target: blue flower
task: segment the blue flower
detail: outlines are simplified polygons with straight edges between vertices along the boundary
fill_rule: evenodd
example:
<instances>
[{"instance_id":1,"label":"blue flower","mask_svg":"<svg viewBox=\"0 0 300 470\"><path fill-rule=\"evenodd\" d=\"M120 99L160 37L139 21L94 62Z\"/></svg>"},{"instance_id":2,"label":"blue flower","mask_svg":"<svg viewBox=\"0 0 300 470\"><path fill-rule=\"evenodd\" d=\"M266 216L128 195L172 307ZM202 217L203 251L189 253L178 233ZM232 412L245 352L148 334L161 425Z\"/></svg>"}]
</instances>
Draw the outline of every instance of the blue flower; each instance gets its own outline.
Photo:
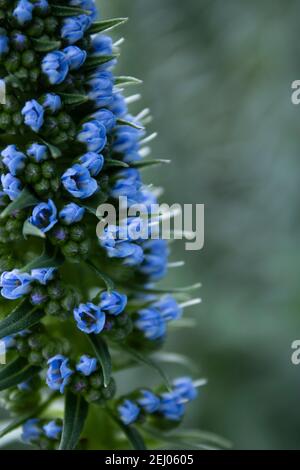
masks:
<instances>
[{"instance_id":1,"label":"blue flower","mask_svg":"<svg viewBox=\"0 0 300 470\"><path fill-rule=\"evenodd\" d=\"M5 348L6 350L15 348L16 344L15 337L13 336L7 336L2 339L3 343L4 341Z\"/></svg>"},{"instance_id":2,"label":"blue flower","mask_svg":"<svg viewBox=\"0 0 300 470\"><path fill-rule=\"evenodd\" d=\"M91 23L89 17L85 15L81 15L74 17L69 17L64 20L61 30L61 37L65 40L70 44L73 44L82 39L86 30Z\"/></svg>"},{"instance_id":3,"label":"blue flower","mask_svg":"<svg viewBox=\"0 0 300 470\"><path fill-rule=\"evenodd\" d=\"M115 93L114 92L112 101L110 106L110 110L119 118L124 118L128 112L128 108L124 97L121 93Z\"/></svg>"},{"instance_id":4,"label":"blue flower","mask_svg":"<svg viewBox=\"0 0 300 470\"><path fill-rule=\"evenodd\" d=\"M7 36L2 34L1 36L0 34L0 54L6 54L9 50L9 40Z\"/></svg>"},{"instance_id":5,"label":"blue flower","mask_svg":"<svg viewBox=\"0 0 300 470\"><path fill-rule=\"evenodd\" d=\"M121 197L127 197L129 206L139 202L140 193L140 189L142 185L140 175L137 169L129 168L131 169L125 169L117 173L118 179L112 189L110 193L112 197L117 199Z\"/></svg>"},{"instance_id":6,"label":"blue flower","mask_svg":"<svg viewBox=\"0 0 300 470\"><path fill-rule=\"evenodd\" d=\"M188 401L194 400L197 396L198 394L193 382L191 378L187 377L180 377L182 378L175 379L172 383L172 384L174 388L173 393L177 396L179 400Z\"/></svg>"},{"instance_id":7,"label":"blue flower","mask_svg":"<svg viewBox=\"0 0 300 470\"><path fill-rule=\"evenodd\" d=\"M1 153L1 155L3 158L3 162L9 170L12 175L15 176L20 170L24 169L25 165L25 161L26 157L23 153L19 151L15 145L10 145L4 149Z\"/></svg>"},{"instance_id":8,"label":"blue flower","mask_svg":"<svg viewBox=\"0 0 300 470\"><path fill-rule=\"evenodd\" d=\"M93 178L91 176L88 169L79 164L75 164L62 175L61 180L66 190L75 197L81 199L85 199L93 195L97 191L98 187L97 181Z\"/></svg>"},{"instance_id":9,"label":"blue flower","mask_svg":"<svg viewBox=\"0 0 300 470\"><path fill-rule=\"evenodd\" d=\"M125 400L122 404L118 406L118 411L120 415L120 417L122 421L125 425L129 425L135 422L137 419L140 413L140 409L135 403L130 400Z\"/></svg>"},{"instance_id":10,"label":"blue flower","mask_svg":"<svg viewBox=\"0 0 300 470\"><path fill-rule=\"evenodd\" d=\"M67 58L70 70L76 70L80 68L84 63L86 59L87 55L86 51L80 49L79 47L75 46L69 46L63 50Z\"/></svg>"},{"instance_id":11,"label":"blue flower","mask_svg":"<svg viewBox=\"0 0 300 470\"><path fill-rule=\"evenodd\" d=\"M158 410L160 406L160 398L151 392L147 390L142 390L141 392L141 396L142 397L137 400L139 405L148 413L155 413L153 412L159 411Z\"/></svg>"},{"instance_id":12,"label":"blue flower","mask_svg":"<svg viewBox=\"0 0 300 470\"><path fill-rule=\"evenodd\" d=\"M48 158L47 147L44 145L39 144L37 143L33 143L27 150L27 155L34 159L36 162L40 162L45 160Z\"/></svg>"},{"instance_id":13,"label":"blue flower","mask_svg":"<svg viewBox=\"0 0 300 470\"><path fill-rule=\"evenodd\" d=\"M32 19L32 13L33 7L32 3L27 0L19 0L17 4L17 6L13 11L13 16L17 21L20 25L24 25L26 23L31 21Z\"/></svg>"},{"instance_id":14,"label":"blue flower","mask_svg":"<svg viewBox=\"0 0 300 470\"><path fill-rule=\"evenodd\" d=\"M29 219L29 222L33 225L37 227L44 233L48 232L57 222L57 210L55 204L50 198L47 203L45 202L38 204L33 210L32 215Z\"/></svg>"},{"instance_id":15,"label":"blue flower","mask_svg":"<svg viewBox=\"0 0 300 470\"><path fill-rule=\"evenodd\" d=\"M106 71L102 71L94 74L88 83L90 90L88 94L89 99L95 102L97 107L105 107L111 105L113 101L113 84L114 80L111 72Z\"/></svg>"},{"instance_id":16,"label":"blue flower","mask_svg":"<svg viewBox=\"0 0 300 470\"><path fill-rule=\"evenodd\" d=\"M97 176L100 172L103 167L104 161L104 157L100 154L98 154L94 152L89 152L81 156L79 160L81 165L86 168L87 168L91 176Z\"/></svg>"},{"instance_id":17,"label":"blue flower","mask_svg":"<svg viewBox=\"0 0 300 470\"><path fill-rule=\"evenodd\" d=\"M83 355L82 357L81 355L79 362L76 366L76 370L80 372L85 376L89 376L94 372L97 370L97 359L95 358L91 358L91 357L87 355Z\"/></svg>"},{"instance_id":18,"label":"blue flower","mask_svg":"<svg viewBox=\"0 0 300 470\"><path fill-rule=\"evenodd\" d=\"M70 383L70 378L74 372L74 371L70 369L69 364L69 359L62 355L56 355L48 360L48 369L47 373L46 382L50 389L57 391L58 389L63 395L65 387Z\"/></svg>"},{"instance_id":19,"label":"blue flower","mask_svg":"<svg viewBox=\"0 0 300 470\"><path fill-rule=\"evenodd\" d=\"M106 320L105 315L102 311L100 307L93 304L90 302L86 304L81 304L76 308L74 310L74 318L77 323L77 327L82 331L88 334L94 333L95 334L99 334L103 330Z\"/></svg>"},{"instance_id":20,"label":"blue flower","mask_svg":"<svg viewBox=\"0 0 300 470\"><path fill-rule=\"evenodd\" d=\"M5 298L11 300L15 300L20 298L29 293L31 289L31 285L32 279L30 275L26 273L23 273L16 269L12 271L7 271L3 272L0 279L1 295Z\"/></svg>"},{"instance_id":21,"label":"blue flower","mask_svg":"<svg viewBox=\"0 0 300 470\"><path fill-rule=\"evenodd\" d=\"M82 207L81 207L74 203L70 203L63 207L63 208L59 213L59 217L62 222L66 225L71 225L73 224L81 221L84 215L85 211L86 210Z\"/></svg>"},{"instance_id":22,"label":"blue flower","mask_svg":"<svg viewBox=\"0 0 300 470\"><path fill-rule=\"evenodd\" d=\"M19 51L23 51L25 48L28 42L28 38L23 34L17 31L11 35L11 39L15 48Z\"/></svg>"},{"instance_id":23,"label":"blue flower","mask_svg":"<svg viewBox=\"0 0 300 470\"><path fill-rule=\"evenodd\" d=\"M95 120L88 122L83 124L81 130L77 136L77 140L87 145L87 150L93 152L101 152L104 148L107 142L106 131L105 127L102 124Z\"/></svg>"},{"instance_id":24,"label":"blue flower","mask_svg":"<svg viewBox=\"0 0 300 470\"><path fill-rule=\"evenodd\" d=\"M34 5L35 9L39 9L41 12L46 13L48 11L49 7L48 1L46 0L37 0Z\"/></svg>"},{"instance_id":25,"label":"blue flower","mask_svg":"<svg viewBox=\"0 0 300 470\"><path fill-rule=\"evenodd\" d=\"M38 132L41 128L43 126L44 120L44 108L34 99L30 101L27 101L21 112L21 113L24 117L25 124L31 128L34 132Z\"/></svg>"},{"instance_id":26,"label":"blue flower","mask_svg":"<svg viewBox=\"0 0 300 470\"><path fill-rule=\"evenodd\" d=\"M33 280L38 282L43 285L45 285L54 278L54 273L56 272L56 268L50 267L48 268L37 268L32 270L31 272L31 276Z\"/></svg>"},{"instance_id":27,"label":"blue flower","mask_svg":"<svg viewBox=\"0 0 300 470\"><path fill-rule=\"evenodd\" d=\"M119 126L116 133L116 137L113 146L113 151L120 153L125 153L125 154L134 152L138 151L139 147L139 142L140 138L144 136L144 131L134 128L130 126L122 125L124 126Z\"/></svg>"},{"instance_id":28,"label":"blue flower","mask_svg":"<svg viewBox=\"0 0 300 470\"><path fill-rule=\"evenodd\" d=\"M21 438L24 443L29 444L33 443L38 440L42 433L42 429L39 425L40 421L39 419L31 419L27 421L23 424L23 425Z\"/></svg>"},{"instance_id":29,"label":"blue flower","mask_svg":"<svg viewBox=\"0 0 300 470\"><path fill-rule=\"evenodd\" d=\"M147 276L149 280L153 281L157 281L164 277L167 271L167 264L169 252L168 246L166 240L148 240L143 243L144 256L144 260L139 269L141 273Z\"/></svg>"},{"instance_id":30,"label":"blue flower","mask_svg":"<svg viewBox=\"0 0 300 470\"><path fill-rule=\"evenodd\" d=\"M138 318L135 322L136 328L143 332L146 338L150 340L156 340L164 337L166 333L166 323L158 310L151 308L146 308L138 311Z\"/></svg>"},{"instance_id":31,"label":"blue flower","mask_svg":"<svg viewBox=\"0 0 300 470\"><path fill-rule=\"evenodd\" d=\"M99 242L102 247L106 250L107 255L111 258L119 258L123 259L123 264L129 266L134 266L139 265L142 263L144 256L143 249L138 245L129 241L125 240L118 240L118 237L120 230L119 226L110 225L105 228L103 232L99 238Z\"/></svg>"},{"instance_id":32,"label":"blue flower","mask_svg":"<svg viewBox=\"0 0 300 470\"><path fill-rule=\"evenodd\" d=\"M113 42L111 37L106 35L100 34L98 34L98 35L94 37L92 41L92 45L94 52L100 55L108 55L106 56L112 55L113 51Z\"/></svg>"},{"instance_id":33,"label":"blue flower","mask_svg":"<svg viewBox=\"0 0 300 470\"><path fill-rule=\"evenodd\" d=\"M110 110L103 108L93 114L92 117L102 124L103 124L106 129L107 133L109 133L113 130L116 125L116 117Z\"/></svg>"},{"instance_id":34,"label":"blue flower","mask_svg":"<svg viewBox=\"0 0 300 470\"><path fill-rule=\"evenodd\" d=\"M45 95L43 102L43 107L50 110L53 114L54 113L61 109L62 105L62 102L60 96L53 93L49 93Z\"/></svg>"},{"instance_id":35,"label":"blue flower","mask_svg":"<svg viewBox=\"0 0 300 470\"><path fill-rule=\"evenodd\" d=\"M114 291L110 293L106 291L101 293L100 298L100 308L107 314L116 316L122 313L124 310L127 304L127 296Z\"/></svg>"},{"instance_id":36,"label":"blue flower","mask_svg":"<svg viewBox=\"0 0 300 470\"><path fill-rule=\"evenodd\" d=\"M42 70L44 74L46 74L49 80L50 84L55 85L61 84L65 79L69 71L68 61L64 53L60 51L56 51L48 53L43 59L42 62Z\"/></svg>"},{"instance_id":37,"label":"blue flower","mask_svg":"<svg viewBox=\"0 0 300 470\"><path fill-rule=\"evenodd\" d=\"M28 392L33 390L31 381L30 379L26 381L18 384L17 387L19 390Z\"/></svg>"},{"instance_id":38,"label":"blue flower","mask_svg":"<svg viewBox=\"0 0 300 470\"><path fill-rule=\"evenodd\" d=\"M169 393L165 393L161 395L161 402L159 410L163 415L166 419L173 421L179 421L181 420L183 416L185 411L185 407L184 405L178 398L174 393L170 392Z\"/></svg>"},{"instance_id":39,"label":"blue flower","mask_svg":"<svg viewBox=\"0 0 300 470\"><path fill-rule=\"evenodd\" d=\"M62 426L58 424L57 423L55 420L51 421L42 427L45 433L45 434L49 439L54 440L58 440L61 434L62 430Z\"/></svg>"},{"instance_id":40,"label":"blue flower","mask_svg":"<svg viewBox=\"0 0 300 470\"><path fill-rule=\"evenodd\" d=\"M94 0L71 0L70 3L70 5L79 7L90 12L90 14L91 20L95 20L97 15L97 9Z\"/></svg>"},{"instance_id":41,"label":"blue flower","mask_svg":"<svg viewBox=\"0 0 300 470\"><path fill-rule=\"evenodd\" d=\"M168 295L163 297L158 301L153 304L152 307L157 308L160 312L165 321L170 322L168 321L178 320L182 315L182 309L178 304L176 300L172 297L172 296Z\"/></svg>"},{"instance_id":42,"label":"blue flower","mask_svg":"<svg viewBox=\"0 0 300 470\"><path fill-rule=\"evenodd\" d=\"M21 182L19 179L13 176L9 173L5 175L1 174L1 182L3 189L4 193L7 194L12 201L16 199L18 199L17 198L21 192L22 187Z\"/></svg>"}]
</instances>

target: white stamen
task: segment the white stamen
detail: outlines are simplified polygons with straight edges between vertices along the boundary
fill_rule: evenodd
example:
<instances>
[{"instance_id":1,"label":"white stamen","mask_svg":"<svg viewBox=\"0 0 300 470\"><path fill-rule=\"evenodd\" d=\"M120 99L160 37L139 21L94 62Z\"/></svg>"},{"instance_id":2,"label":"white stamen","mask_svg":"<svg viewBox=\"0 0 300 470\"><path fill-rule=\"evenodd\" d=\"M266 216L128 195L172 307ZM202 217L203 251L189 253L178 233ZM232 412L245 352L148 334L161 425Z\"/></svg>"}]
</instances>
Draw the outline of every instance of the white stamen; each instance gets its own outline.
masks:
<instances>
[{"instance_id":1,"label":"white stamen","mask_svg":"<svg viewBox=\"0 0 300 470\"><path fill-rule=\"evenodd\" d=\"M192 299L180 304L179 306L182 308L186 308L192 306L197 305L201 303L202 303L202 299L200 298L194 298L196 299Z\"/></svg>"},{"instance_id":2,"label":"white stamen","mask_svg":"<svg viewBox=\"0 0 300 470\"><path fill-rule=\"evenodd\" d=\"M203 379L199 379L193 382L194 387L197 388L204 386L208 383L208 380L205 378L201 378Z\"/></svg>"},{"instance_id":3,"label":"white stamen","mask_svg":"<svg viewBox=\"0 0 300 470\"><path fill-rule=\"evenodd\" d=\"M179 261L177 262L172 262L168 263L168 268L174 268L181 267L185 265L185 262L183 261Z\"/></svg>"},{"instance_id":4,"label":"white stamen","mask_svg":"<svg viewBox=\"0 0 300 470\"><path fill-rule=\"evenodd\" d=\"M127 104L131 104L141 99L141 94L136 94L125 98L125 103Z\"/></svg>"},{"instance_id":5,"label":"white stamen","mask_svg":"<svg viewBox=\"0 0 300 470\"><path fill-rule=\"evenodd\" d=\"M142 157L140 158L145 158L151 154L151 150L150 147L144 147L139 150L139 155Z\"/></svg>"},{"instance_id":6,"label":"white stamen","mask_svg":"<svg viewBox=\"0 0 300 470\"><path fill-rule=\"evenodd\" d=\"M113 45L113 47L118 47L122 45L124 43L125 39L126 38L122 37L120 39L116 41Z\"/></svg>"},{"instance_id":7,"label":"white stamen","mask_svg":"<svg viewBox=\"0 0 300 470\"><path fill-rule=\"evenodd\" d=\"M136 117L136 120L139 121L145 117L150 113L150 109L148 108L143 109Z\"/></svg>"},{"instance_id":8,"label":"white stamen","mask_svg":"<svg viewBox=\"0 0 300 470\"><path fill-rule=\"evenodd\" d=\"M158 135L157 131L156 133L155 131L154 133L148 136L144 139L143 138L140 142L140 145L144 145L147 144L155 139Z\"/></svg>"}]
</instances>

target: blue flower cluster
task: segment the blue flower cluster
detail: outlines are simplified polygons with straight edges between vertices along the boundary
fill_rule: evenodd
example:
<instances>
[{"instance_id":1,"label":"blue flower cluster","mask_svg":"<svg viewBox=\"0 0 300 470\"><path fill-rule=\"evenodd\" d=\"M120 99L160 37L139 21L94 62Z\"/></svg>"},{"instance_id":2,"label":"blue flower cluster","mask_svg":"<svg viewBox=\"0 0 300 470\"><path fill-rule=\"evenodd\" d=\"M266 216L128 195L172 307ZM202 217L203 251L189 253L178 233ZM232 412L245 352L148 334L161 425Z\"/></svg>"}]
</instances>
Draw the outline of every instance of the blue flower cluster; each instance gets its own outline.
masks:
<instances>
[{"instance_id":1,"label":"blue flower cluster","mask_svg":"<svg viewBox=\"0 0 300 470\"><path fill-rule=\"evenodd\" d=\"M74 318L77 324L77 327L83 332L87 334L98 334L104 330L106 323L110 316L117 316L123 313L126 307L127 301L127 296L114 291L110 292L105 291L100 294L100 301L98 306L91 302L85 304L81 304L74 309Z\"/></svg>"},{"instance_id":2,"label":"blue flower cluster","mask_svg":"<svg viewBox=\"0 0 300 470\"><path fill-rule=\"evenodd\" d=\"M35 444L39 445L42 437L44 440L44 444L48 448L50 444L55 442L58 443L62 432L62 424L61 420L55 420L47 421L35 418L27 420L23 425L22 430L22 439L24 443L29 444Z\"/></svg>"},{"instance_id":3,"label":"blue flower cluster","mask_svg":"<svg viewBox=\"0 0 300 470\"><path fill-rule=\"evenodd\" d=\"M108 375L112 367L110 355L106 354L107 368L96 351L93 358L85 345L90 343L94 349L102 343L104 352L112 343L128 353L146 354L160 346L166 335L168 323L182 316L182 308L173 296L149 294L157 291L153 285L167 274L169 249L166 241L149 237L154 225L142 217L118 214L117 221L106 226L101 234L96 234L97 208L103 201L117 205L118 198L126 198L131 214L136 214L138 205L149 207L158 203L156 192L143 183L139 167L147 153L149 139L143 126L147 110L134 117L127 108L131 100L123 95L123 85L129 77L116 77L113 71L119 47L102 31L123 21L118 19L112 22L96 21L97 12L94 0L17 0L13 2L2 2L8 9L3 14L0 35L0 53L7 95L6 109L0 112L0 126L5 134L0 150L0 205L3 210L0 219L0 292L4 300L13 301L26 298L16 306L31 309L26 316L28 329L18 331L18 322L4 340L10 356L19 356L27 371L28 365L33 366L40 382L36 388L42 397L46 385L57 399L66 392L79 395L84 402L102 405L113 398L115 391L114 379ZM154 392L144 389L115 403L121 420L126 426L150 416L176 423L182 419L186 403L196 397L195 386L190 378L174 380L172 392ZM46 421L34 417L23 425L23 441L47 449L56 448L62 432L62 423L58 420ZM14 385L21 392L28 391L28 382ZM61 327L56 321L56 317L74 323ZM36 321L47 314L47 321ZM22 266L36 266L32 270ZM73 270L69 263L76 263ZM16 248L16 240L22 243Z\"/></svg>"},{"instance_id":4,"label":"blue flower cluster","mask_svg":"<svg viewBox=\"0 0 300 470\"><path fill-rule=\"evenodd\" d=\"M86 355L82 355L74 369L70 364L70 360L66 357L62 355L56 355L48 360L48 368L46 380L48 386L51 390L58 391L63 394L66 386L70 384L72 376L77 372L86 377L92 376L91 375L98 370L97 359Z\"/></svg>"},{"instance_id":5,"label":"blue flower cluster","mask_svg":"<svg viewBox=\"0 0 300 470\"><path fill-rule=\"evenodd\" d=\"M167 330L167 323L179 319L182 314L182 309L171 295L167 295L152 303L148 306L138 311L135 323L136 328L143 332L146 338L150 340L157 340L165 337Z\"/></svg>"},{"instance_id":6,"label":"blue flower cluster","mask_svg":"<svg viewBox=\"0 0 300 470\"><path fill-rule=\"evenodd\" d=\"M185 413L185 405L197 397L197 391L192 380L188 377L184 377L174 380L172 384L173 388L171 392L168 392L157 394L145 389L135 393L135 398L127 398L121 401L121 404L117 407L120 418L125 425L129 425L135 422L142 416L151 415L171 421L177 422L181 420Z\"/></svg>"},{"instance_id":7,"label":"blue flower cluster","mask_svg":"<svg viewBox=\"0 0 300 470\"><path fill-rule=\"evenodd\" d=\"M46 285L49 281L53 279L55 271L55 268L41 268L37 269L33 269L30 274L21 271L15 268L13 271L4 271L1 275L0 281L1 293L2 297L11 300L16 300L30 293L32 288L32 284L36 282L42 285Z\"/></svg>"}]
</instances>

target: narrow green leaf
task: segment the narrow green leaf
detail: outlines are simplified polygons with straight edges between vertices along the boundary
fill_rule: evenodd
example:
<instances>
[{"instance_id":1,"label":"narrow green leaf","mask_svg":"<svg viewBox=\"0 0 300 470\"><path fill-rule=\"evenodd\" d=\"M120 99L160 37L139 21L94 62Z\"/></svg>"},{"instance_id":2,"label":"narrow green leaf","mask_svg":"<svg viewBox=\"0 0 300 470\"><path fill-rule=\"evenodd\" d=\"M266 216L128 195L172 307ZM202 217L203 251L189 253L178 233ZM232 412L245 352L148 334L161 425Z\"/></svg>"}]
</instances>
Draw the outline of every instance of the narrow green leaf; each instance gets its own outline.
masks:
<instances>
[{"instance_id":1,"label":"narrow green leaf","mask_svg":"<svg viewBox=\"0 0 300 470\"><path fill-rule=\"evenodd\" d=\"M58 94L60 95L63 100L64 104L67 105L73 106L77 106L81 105L85 103L89 100L88 96L79 94L74 94L59 92Z\"/></svg>"},{"instance_id":2,"label":"narrow green leaf","mask_svg":"<svg viewBox=\"0 0 300 470\"><path fill-rule=\"evenodd\" d=\"M26 188L24 188L16 199L9 204L1 213L0 215L0 219L2 219L8 216L13 212L16 210L20 210L29 207L36 205L39 202L37 198Z\"/></svg>"},{"instance_id":3,"label":"narrow green leaf","mask_svg":"<svg viewBox=\"0 0 300 470\"><path fill-rule=\"evenodd\" d=\"M111 358L108 347L106 343L103 338L99 335L90 334L92 335L86 335L91 344L95 352L97 358L100 364L102 371L104 386L106 387L110 384L112 369L112 365Z\"/></svg>"},{"instance_id":4,"label":"narrow green leaf","mask_svg":"<svg viewBox=\"0 0 300 470\"><path fill-rule=\"evenodd\" d=\"M25 329L31 328L31 327L40 322L40 320L44 317L45 313L41 310L37 310L37 307L33 307L28 300L25 300L19 304L5 319L0 322L0 339L10 335L15 334Z\"/></svg>"},{"instance_id":5,"label":"narrow green leaf","mask_svg":"<svg viewBox=\"0 0 300 470\"><path fill-rule=\"evenodd\" d=\"M0 383L0 391L6 390L8 388L13 387L23 382L28 380L38 373L41 370L37 367L31 366L26 366L22 369L16 366L16 361L12 364L10 364L2 369L1 368Z\"/></svg>"},{"instance_id":6,"label":"narrow green leaf","mask_svg":"<svg viewBox=\"0 0 300 470\"><path fill-rule=\"evenodd\" d=\"M175 353L161 352L157 352L153 354L153 356L154 360L165 363L181 365L189 369L190 371L195 373L198 372L198 366L193 362L192 362L190 358L184 355Z\"/></svg>"},{"instance_id":7,"label":"narrow green leaf","mask_svg":"<svg viewBox=\"0 0 300 470\"><path fill-rule=\"evenodd\" d=\"M56 5L51 5L51 11L52 15L57 16L66 17L73 16L86 15L90 15L90 11L77 7L68 6Z\"/></svg>"},{"instance_id":8,"label":"narrow green leaf","mask_svg":"<svg viewBox=\"0 0 300 470\"><path fill-rule=\"evenodd\" d=\"M127 437L131 445L134 450L147 450L147 448L143 438L137 429L133 425L127 426L119 419L115 416L111 415L116 423L122 430Z\"/></svg>"},{"instance_id":9,"label":"narrow green leaf","mask_svg":"<svg viewBox=\"0 0 300 470\"><path fill-rule=\"evenodd\" d=\"M39 39L32 38L31 40L34 46L34 49L39 52L48 52L60 49L61 45L61 41L55 41Z\"/></svg>"},{"instance_id":10,"label":"narrow green leaf","mask_svg":"<svg viewBox=\"0 0 300 470\"><path fill-rule=\"evenodd\" d=\"M128 168L129 166L128 164L122 161L118 160L110 159L106 159L105 163L106 167L119 167Z\"/></svg>"},{"instance_id":11,"label":"narrow green leaf","mask_svg":"<svg viewBox=\"0 0 300 470\"><path fill-rule=\"evenodd\" d=\"M104 273L98 269L98 268L92 261L88 260L85 260L86 264L96 273L98 277L100 277L105 284L108 291L109 292L111 292L114 288L114 284L112 280Z\"/></svg>"},{"instance_id":12,"label":"narrow green leaf","mask_svg":"<svg viewBox=\"0 0 300 470\"><path fill-rule=\"evenodd\" d=\"M85 422L88 412L88 405L82 396L76 395L69 391L67 391L65 398L65 413L62 434L59 450L74 450L76 447L80 438Z\"/></svg>"},{"instance_id":13,"label":"narrow green leaf","mask_svg":"<svg viewBox=\"0 0 300 470\"><path fill-rule=\"evenodd\" d=\"M171 162L171 160L163 159L152 159L150 160L142 160L131 163L130 167L138 168L140 169L148 167L157 166L165 164L170 164Z\"/></svg>"},{"instance_id":14,"label":"narrow green leaf","mask_svg":"<svg viewBox=\"0 0 300 470\"><path fill-rule=\"evenodd\" d=\"M144 127L139 125L138 124L131 121L129 121L122 119L118 118L120 119L117 119L117 124L121 125L122 126L128 126L134 128L138 130L144 130Z\"/></svg>"},{"instance_id":15,"label":"narrow green leaf","mask_svg":"<svg viewBox=\"0 0 300 470\"><path fill-rule=\"evenodd\" d=\"M28 365L28 363L25 358L19 357L17 358L6 365L0 367L0 381L4 380L6 377L12 375L17 372L21 370Z\"/></svg>"},{"instance_id":16,"label":"narrow green leaf","mask_svg":"<svg viewBox=\"0 0 300 470\"><path fill-rule=\"evenodd\" d=\"M22 414L14 419L4 428L0 431L0 439L14 430L21 426L25 422L31 418L39 416L49 405L53 400L54 396L55 395L51 395L45 402L38 406L34 408L30 411Z\"/></svg>"},{"instance_id":17,"label":"narrow green leaf","mask_svg":"<svg viewBox=\"0 0 300 470\"><path fill-rule=\"evenodd\" d=\"M171 391L172 387L167 376L166 375L159 365L148 356L147 356L140 352L126 345L122 344L119 347L127 353L139 363L145 365L149 367L159 374L168 390Z\"/></svg>"},{"instance_id":18,"label":"narrow green leaf","mask_svg":"<svg viewBox=\"0 0 300 470\"><path fill-rule=\"evenodd\" d=\"M94 22L89 29L89 33L92 34L107 31L127 22L128 18L114 18L116 19L103 20Z\"/></svg>"},{"instance_id":19,"label":"narrow green leaf","mask_svg":"<svg viewBox=\"0 0 300 470\"><path fill-rule=\"evenodd\" d=\"M27 220L24 223L22 232L25 239L28 237L26 236L33 236L42 238L46 238L46 235L37 227L33 225Z\"/></svg>"},{"instance_id":20,"label":"narrow green leaf","mask_svg":"<svg viewBox=\"0 0 300 470\"><path fill-rule=\"evenodd\" d=\"M225 439L214 434L209 432L198 430L184 430L177 432L172 431L170 432L164 432L146 424L143 428L146 433L155 439L175 446L179 446L184 448L195 449L214 450L227 449L231 447L231 443Z\"/></svg>"},{"instance_id":21,"label":"narrow green leaf","mask_svg":"<svg viewBox=\"0 0 300 470\"><path fill-rule=\"evenodd\" d=\"M42 255L34 259L22 268L21 272L28 272L34 269L41 268L56 267L56 268L62 265L64 261L64 257L63 257L58 249L54 247L46 241L44 249Z\"/></svg>"},{"instance_id":22,"label":"narrow green leaf","mask_svg":"<svg viewBox=\"0 0 300 470\"><path fill-rule=\"evenodd\" d=\"M86 61L83 67L87 70L92 70L118 57L118 54L113 54L111 55L100 55L90 56Z\"/></svg>"},{"instance_id":23,"label":"narrow green leaf","mask_svg":"<svg viewBox=\"0 0 300 470\"><path fill-rule=\"evenodd\" d=\"M115 85L125 86L130 85L138 85L143 83L142 80L138 79L134 77L128 76L119 76L115 78Z\"/></svg>"}]
</instances>

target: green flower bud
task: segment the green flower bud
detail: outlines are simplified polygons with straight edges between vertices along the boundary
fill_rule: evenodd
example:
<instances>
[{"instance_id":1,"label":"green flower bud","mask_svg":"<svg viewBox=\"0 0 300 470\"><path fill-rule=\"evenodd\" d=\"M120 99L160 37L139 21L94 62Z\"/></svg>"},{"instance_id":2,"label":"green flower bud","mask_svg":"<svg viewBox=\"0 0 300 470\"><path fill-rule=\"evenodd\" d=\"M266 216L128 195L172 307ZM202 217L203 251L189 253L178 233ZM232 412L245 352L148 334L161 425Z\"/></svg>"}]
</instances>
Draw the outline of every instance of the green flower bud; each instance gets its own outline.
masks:
<instances>
[{"instance_id":1,"label":"green flower bud","mask_svg":"<svg viewBox=\"0 0 300 470\"><path fill-rule=\"evenodd\" d=\"M89 253L89 247L90 245L88 240L84 240L86 241L81 242L79 246L79 253L84 259Z\"/></svg>"},{"instance_id":2,"label":"green flower bud","mask_svg":"<svg viewBox=\"0 0 300 470\"><path fill-rule=\"evenodd\" d=\"M19 68L21 61L21 57L20 53L16 51L12 51L9 55L4 64L5 65L8 72L12 73L16 72Z\"/></svg>"},{"instance_id":3,"label":"green flower bud","mask_svg":"<svg viewBox=\"0 0 300 470\"><path fill-rule=\"evenodd\" d=\"M24 173L24 177L27 183L38 183L41 177L41 170L39 165L38 164L31 163L27 164Z\"/></svg>"},{"instance_id":4,"label":"green flower bud","mask_svg":"<svg viewBox=\"0 0 300 470\"><path fill-rule=\"evenodd\" d=\"M57 122L59 127L63 130L67 130L69 129L71 124L72 124L72 120L70 116L66 113L60 113L57 117Z\"/></svg>"},{"instance_id":5,"label":"green flower bud","mask_svg":"<svg viewBox=\"0 0 300 470\"><path fill-rule=\"evenodd\" d=\"M65 257L70 258L73 260L71 261L76 261L76 257L78 256L79 250L79 245L76 243L72 241L68 241L63 247L62 250Z\"/></svg>"},{"instance_id":6,"label":"green flower bud","mask_svg":"<svg viewBox=\"0 0 300 470\"><path fill-rule=\"evenodd\" d=\"M55 32L58 26L58 22L56 18L52 16L48 17L44 20L44 25L45 31L49 34L51 34Z\"/></svg>"},{"instance_id":7,"label":"green flower bud","mask_svg":"<svg viewBox=\"0 0 300 470\"><path fill-rule=\"evenodd\" d=\"M34 185L34 189L38 195L43 196L49 196L49 194L50 184L48 180L44 179L42 179L39 183L37 183Z\"/></svg>"},{"instance_id":8,"label":"green flower bud","mask_svg":"<svg viewBox=\"0 0 300 470\"><path fill-rule=\"evenodd\" d=\"M28 358L28 362L33 365L41 365L44 361L42 353L40 353L36 351L33 351L29 353Z\"/></svg>"},{"instance_id":9,"label":"green flower bud","mask_svg":"<svg viewBox=\"0 0 300 470\"><path fill-rule=\"evenodd\" d=\"M2 112L0 115L0 128L4 130L5 130L11 127L12 120L10 114L6 113L7 112Z\"/></svg>"},{"instance_id":10,"label":"green flower bud","mask_svg":"<svg viewBox=\"0 0 300 470\"><path fill-rule=\"evenodd\" d=\"M28 50L22 53L21 59L22 65L26 68L30 69L35 64L36 60L35 54L32 50Z\"/></svg>"},{"instance_id":11,"label":"green flower bud","mask_svg":"<svg viewBox=\"0 0 300 470\"><path fill-rule=\"evenodd\" d=\"M52 162L48 162L48 161L42 164L42 174L46 179L50 179L54 177L56 173L56 167L54 163Z\"/></svg>"},{"instance_id":12,"label":"green flower bud","mask_svg":"<svg viewBox=\"0 0 300 470\"><path fill-rule=\"evenodd\" d=\"M85 230L83 226L79 224L76 224L70 228L70 238L72 241L79 242L84 240L86 235Z\"/></svg>"},{"instance_id":13,"label":"green flower bud","mask_svg":"<svg viewBox=\"0 0 300 470\"><path fill-rule=\"evenodd\" d=\"M47 315L56 316L61 312L61 307L59 303L56 301L52 300L46 305L45 310L45 312Z\"/></svg>"},{"instance_id":14,"label":"green flower bud","mask_svg":"<svg viewBox=\"0 0 300 470\"><path fill-rule=\"evenodd\" d=\"M44 22L41 18L35 17L34 21L32 22L30 27L26 31L29 36L35 37L39 37L43 34L44 30Z\"/></svg>"},{"instance_id":15,"label":"green flower bud","mask_svg":"<svg viewBox=\"0 0 300 470\"><path fill-rule=\"evenodd\" d=\"M56 281L52 283L47 287L47 291L49 296L52 300L57 300L61 299L64 295L65 290L61 282L60 281Z\"/></svg>"}]
</instances>

